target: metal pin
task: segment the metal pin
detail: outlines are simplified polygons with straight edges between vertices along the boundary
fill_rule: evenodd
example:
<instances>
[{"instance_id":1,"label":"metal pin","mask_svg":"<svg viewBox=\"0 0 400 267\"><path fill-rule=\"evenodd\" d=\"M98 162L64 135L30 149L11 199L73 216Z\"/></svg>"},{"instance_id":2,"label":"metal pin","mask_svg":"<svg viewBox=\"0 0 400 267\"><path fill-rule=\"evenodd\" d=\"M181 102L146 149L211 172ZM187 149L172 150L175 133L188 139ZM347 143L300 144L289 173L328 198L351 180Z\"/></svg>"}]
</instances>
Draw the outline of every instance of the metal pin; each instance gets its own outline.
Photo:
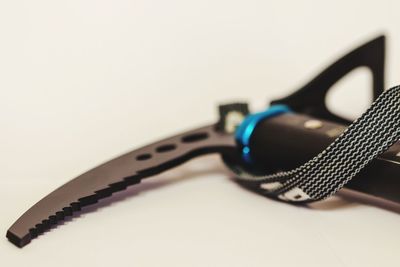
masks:
<instances>
[{"instance_id":1,"label":"metal pin","mask_svg":"<svg viewBox=\"0 0 400 267\"><path fill-rule=\"evenodd\" d=\"M323 123L321 121L317 120L309 120L304 123L304 127L308 129L317 129L322 127L323 125Z\"/></svg>"}]
</instances>

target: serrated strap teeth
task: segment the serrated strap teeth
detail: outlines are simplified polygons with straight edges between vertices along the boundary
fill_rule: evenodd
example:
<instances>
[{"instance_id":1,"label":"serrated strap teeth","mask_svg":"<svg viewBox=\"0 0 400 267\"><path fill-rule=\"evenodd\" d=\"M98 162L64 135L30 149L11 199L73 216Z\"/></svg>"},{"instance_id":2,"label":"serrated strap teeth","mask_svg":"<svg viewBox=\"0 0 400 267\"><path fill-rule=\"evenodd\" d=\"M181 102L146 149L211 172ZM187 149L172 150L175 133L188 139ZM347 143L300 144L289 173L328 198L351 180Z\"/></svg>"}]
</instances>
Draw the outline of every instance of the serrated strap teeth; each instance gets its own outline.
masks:
<instances>
[{"instance_id":1,"label":"serrated strap teeth","mask_svg":"<svg viewBox=\"0 0 400 267\"><path fill-rule=\"evenodd\" d=\"M66 210L69 209L70 211L70 215L72 215L72 211L70 207L62 209L64 210L64 212L60 211L55 213L57 214L55 215L57 219L57 221L64 220L62 219L66 218L64 217L69 215L66 215Z\"/></svg>"},{"instance_id":2,"label":"serrated strap teeth","mask_svg":"<svg viewBox=\"0 0 400 267\"><path fill-rule=\"evenodd\" d=\"M171 137L130 152L105 163L81 175L65 184L48 195L33 206L16 221L7 232L8 239L17 246L22 247L29 243L31 239L42 233L67 216L71 216L85 206L96 203L101 199L110 196L115 192L123 190L130 186L138 183L144 178L160 173L199 155L219 152L236 151L236 144L233 136L215 131L215 125L209 125Z\"/></svg>"},{"instance_id":3,"label":"serrated strap teeth","mask_svg":"<svg viewBox=\"0 0 400 267\"><path fill-rule=\"evenodd\" d=\"M74 202L70 204L72 212L71 214L71 216L73 212L80 211L81 209L81 204L78 202Z\"/></svg>"},{"instance_id":4,"label":"serrated strap teeth","mask_svg":"<svg viewBox=\"0 0 400 267\"><path fill-rule=\"evenodd\" d=\"M51 225L53 225L57 224L58 221L56 215L53 215L49 216L49 221Z\"/></svg>"},{"instance_id":5,"label":"serrated strap teeth","mask_svg":"<svg viewBox=\"0 0 400 267\"><path fill-rule=\"evenodd\" d=\"M125 177L124 180L128 185L128 186L140 183L141 181L141 179L137 177L133 176L129 177Z\"/></svg>"},{"instance_id":6,"label":"serrated strap teeth","mask_svg":"<svg viewBox=\"0 0 400 267\"><path fill-rule=\"evenodd\" d=\"M48 231L46 230L50 229L51 225L50 220L48 219L46 219L42 221L43 231Z\"/></svg>"},{"instance_id":7,"label":"serrated strap teeth","mask_svg":"<svg viewBox=\"0 0 400 267\"><path fill-rule=\"evenodd\" d=\"M31 236L31 238L36 238L38 236L38 232L36 228L31 228L29 231L29 232Z\"/></svg>"},{"instance_id":8,"label":"serrated strap teeth","mask_svg":"<svg viewBox=\"0 0 400 267\"><path fill-rule=\"evenodd\" d=\"M97 199L97 195L94 194L94 195L87 196L79 199L80 206L82 207L93 204L97 203L98 197Z\"/></svg>"},{"instance_id":9,"label":"serrated strap teeth","mask_svg":"<svg viewBox=\"0 0 400 267\"><path fill-rule=\"evenodd\" d=\"M120 191L126 189L128 185L127 184L125 181L120 181L122 182L117 182L109 185L109 186L113 191L114 192Z\"/></svg>"},{"instance_id":10,"label":"serrated strap teeth","mask_svg":"<svg viewBox=\"0 0 400 267\"><path fill-rule=\"evenodd\" d=\"M97 191L92 195L80 198L79 200L70 204L70 206L62 208L62 211L57 211L54 215L50 215L47 219L42 220L41 223L36 224L34 227L29 229L30 239L36 238L43 233L48 230L59 222L63 220L68 216L72 216L76 212L81 211L82 207L93 204L98 202L99 199L105 198L111 196L115 192L120 191L126 189L130 185L140 183L141 179L134 177L128 177L122 181L111 184L106 188Z\"/></svg>"},{"instance_id":11,"label":"serrated strap teeth","mask_svg":"<svg viewBox=\"0 0 400 267\"><path fill-rule=\"evenodd\" d=\"M41 224L36 224L35 227L37 231L38 234L40 234L44 232L44 226Z\"/></svg>"},{"instance_id":12,"label":"serrated strap teeth","mask_svg":"<svg viewBox=\"0 0 400 267\"><path fill-rule=\"evenodd\" d=\"M103 198L111 196L113 192L111 188L110 187L94 192L100 197L98 198Z\"/></svg>"},{"instance_id":13,"label":"serrated strap teeth","mask_svg":"<svg viewBox=\"0 0 400 267\"><path fill-rule=\"evenodd\" d=\"M61 217L63 217L59 219L64 219L65 216L71 216L73 212L72 205L71 203L71 206L67 207L65 207L63 208L63 212L58 212L59 214L56 213L57 216Z\"/></svg>"}]
</instances>

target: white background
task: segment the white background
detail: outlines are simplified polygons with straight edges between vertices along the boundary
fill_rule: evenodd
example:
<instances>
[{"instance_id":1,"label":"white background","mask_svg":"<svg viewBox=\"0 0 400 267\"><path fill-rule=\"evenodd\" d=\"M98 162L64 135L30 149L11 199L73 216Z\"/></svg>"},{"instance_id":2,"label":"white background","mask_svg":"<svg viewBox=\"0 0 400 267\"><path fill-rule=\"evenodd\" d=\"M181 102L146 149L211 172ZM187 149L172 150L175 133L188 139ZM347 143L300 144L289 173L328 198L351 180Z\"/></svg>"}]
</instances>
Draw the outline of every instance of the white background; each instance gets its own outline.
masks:
<instances>
[{"instance_id":1,"label":"white background","mask_svg":"<svg viewBox=\"0 0 400 267\"><path fill-rule=\"evenodd\" d=\"M21 251L5 239L6 230L26 209L64 182L106 160L149 142L217 119L216 107L218 103L241 99L250 101L254 110L263 107L271 100L295 90L338 56L380 33L388 34L387 87L400 83L400 25L398 1L237 1L215 0L211 1L145 0L108 1L2 0L0 6L0 201L0 266L79 266L86 265L107 266L120 264L136 266L400 266L400 215L379 209L336 199L306 209L275 202L244 190L231 180L216 156L199 159L117 195L38 238ZM369 101L370 79L368 72L360 70L340 83L329 104L348 116L359 114Z\"/></svg>"}]
</instances>

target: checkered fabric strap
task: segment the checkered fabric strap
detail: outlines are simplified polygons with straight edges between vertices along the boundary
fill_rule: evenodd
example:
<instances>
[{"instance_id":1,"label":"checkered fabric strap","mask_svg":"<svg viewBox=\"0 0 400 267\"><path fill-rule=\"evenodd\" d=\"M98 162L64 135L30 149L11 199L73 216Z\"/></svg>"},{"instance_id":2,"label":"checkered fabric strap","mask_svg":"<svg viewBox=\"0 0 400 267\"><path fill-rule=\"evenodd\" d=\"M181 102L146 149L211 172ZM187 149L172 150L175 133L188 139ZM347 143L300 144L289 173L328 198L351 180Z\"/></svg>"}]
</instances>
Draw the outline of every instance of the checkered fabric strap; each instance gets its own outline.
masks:
<instances>
[{"instance_id":1,"label":"checkered fabric strap","mask_svg":"<svg viewBox=\"0 0 400 267\"><path fill-rule=\"evenodd\" d=\"M334 194L353 178L357 174L369 163L380 154L384 152L393 144L400 139L400 86L396 86L382 93L363 115L356 120L332 143L327 148L312 159L296 169L260 176L256 176L246 171L239 165L227 163L228 167L237 174L238 179L248 183L252 183L264 190L266 195L290 202L311 202L321 200Z\"/></svg>"}]
</instances>

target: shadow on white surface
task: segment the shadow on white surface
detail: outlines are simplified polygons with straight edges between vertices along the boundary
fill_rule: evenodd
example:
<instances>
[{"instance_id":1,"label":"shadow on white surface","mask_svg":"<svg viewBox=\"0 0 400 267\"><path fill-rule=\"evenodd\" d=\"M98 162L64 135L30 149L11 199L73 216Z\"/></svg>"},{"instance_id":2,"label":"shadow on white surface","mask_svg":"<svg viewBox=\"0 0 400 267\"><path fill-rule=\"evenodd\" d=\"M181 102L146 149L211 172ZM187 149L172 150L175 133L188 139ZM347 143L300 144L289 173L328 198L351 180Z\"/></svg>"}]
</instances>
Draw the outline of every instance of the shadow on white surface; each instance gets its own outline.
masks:
<instances>
[{"instance_id":1,"label":"shadow on white surface","mask_svg":"<svg viewBox=\"0 0 400 267\"><path fill-rule=\"evenodd\" d=\"M340 197L338 197L334 196L322 201L317 202L309 204L308 206L312 209L314 209L322 211L328 211L340 209L350 209L355 208L361 205L361 204L355 202L351 202Z\"/></svg>"}]
</instances>

